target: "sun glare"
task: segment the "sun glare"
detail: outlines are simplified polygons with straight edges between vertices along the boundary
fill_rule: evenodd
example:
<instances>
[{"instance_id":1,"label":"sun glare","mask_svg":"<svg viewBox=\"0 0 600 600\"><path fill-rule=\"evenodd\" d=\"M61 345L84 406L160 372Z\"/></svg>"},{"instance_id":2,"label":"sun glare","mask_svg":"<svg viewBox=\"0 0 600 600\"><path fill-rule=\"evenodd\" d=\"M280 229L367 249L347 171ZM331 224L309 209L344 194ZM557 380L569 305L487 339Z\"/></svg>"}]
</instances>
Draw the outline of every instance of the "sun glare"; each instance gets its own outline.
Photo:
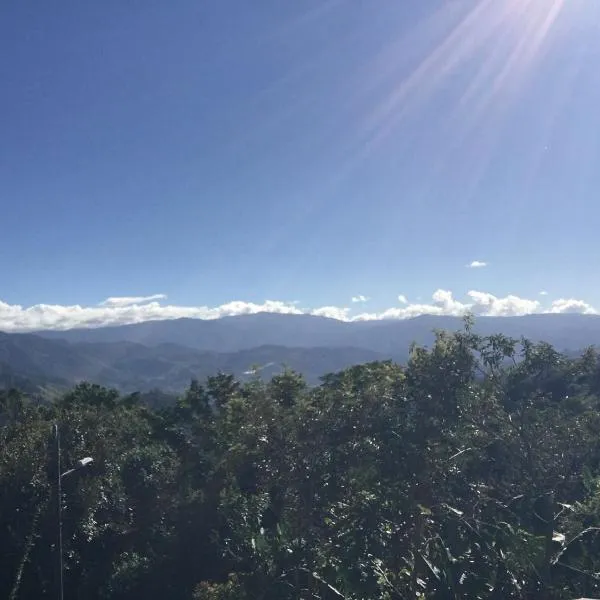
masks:
<instances>
[{"instance_id":1,"label":"sun glare","mask_svg":"<svg viewBox=\"0 0 600 600\"><path fill-rule=\"evenodd\" d=\"M459 21L408 74L393 83L383 99L367 118L364 131L366 146L372 148L393 132L409 111L425 102L461 67L469 66L475 72L458 102L458 109L467 110L471 121L485 112L493 101L504 95L509 96L517 91L539 58L543 55L553 28L566 4L566 0L480 0L463 12ZM389 54L386 59L392 62L398 58ZM445 5L439 11L450 11Z\"/></svg>"}]
</instances>

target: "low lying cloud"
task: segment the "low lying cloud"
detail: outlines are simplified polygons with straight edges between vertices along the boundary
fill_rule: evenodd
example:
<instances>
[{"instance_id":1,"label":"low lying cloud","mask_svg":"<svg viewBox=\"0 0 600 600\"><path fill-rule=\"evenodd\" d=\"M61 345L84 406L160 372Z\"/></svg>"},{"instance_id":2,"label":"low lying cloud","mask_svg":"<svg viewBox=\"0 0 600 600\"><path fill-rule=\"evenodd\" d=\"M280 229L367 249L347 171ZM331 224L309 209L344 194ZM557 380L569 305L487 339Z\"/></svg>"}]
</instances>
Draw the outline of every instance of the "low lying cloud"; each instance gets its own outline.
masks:
<instances>
[{"instance_id":1,"label":"low lying cloud","mask_svg":"<svg viewBox=\"0 0 600 600\"><path fill-rule=\"evenodd\" d=\"M114 307L123 307L138 304L145 304L149 302L161 300L164 300L168 297L164 294L156 294L148 296L117 297L110 297L103 301L99 306Z\"/></svg>"},{"instance_id":2,"label":"low lying cloud","mask_svg":"<svg viewBox=\"0 0 600 600\"><path fill-rule=\"evenodd\" d=\"M589 304L583 301L574 299L559 299L552 302L551 307L548 312L556 314L576 313L583 314L597 314L596 310Z\"/></svg>"},{"instance_id":3,"label":"low lying cloud","mask_svg":"<svg viewBox=\"0 0 600 600\"><path fill-rule=\"evenodd\" d=\"M539 312L541 307L539 301L535 300L530 300L511 295L502 298L498 298L492 294L474 291L469 291L468 295L472 300L471 309L473 313L489 316L520 316Z\"/></svg>"},{"instance_id":4,"label":"low lying cloud","mask_svg":"<svg viewBox=\"0 0 600 600\"><path fill-rule=\"evenodd\" d=\"M349 315L350 311L350 308L346 308L331 306L326 306L315 309L306 311L306 312L315 316L319 316L345 321L351 320Z\"/></svg>"},{"instance_id":5,"label":"low lying cloud","mask_svg":"<svg viewBox=\"0 0 600 600\"><path fill-rule=\"evenodd\" d=\"M544 308L538 300L523 298L510 294L502 298L486 292L470 290L462 300L455 298L451 291L439 289L433 294L430 302L409 303L404 295L398 295L399 306L392 307L376 312L355 313L350 307L326 306L314 308L304 308L297 302L267 300L261 304L242 301L233 301L216 307L200 306L183 306L161 303L166 297L163 293L150 296L109 298L94 306L41 304L28 307L13 305L0 301L0 331L21 332L49 329L62 330L74 328L89 328L137 323L148 321L181 318L216 319L224 317L265 312L283 314L307 314L345 321L365 321L389 319L406 319L424 315L437 315L460 316L470 313L480 316L517 316L538 313L563 314L570 313L597 314L596 308L583 300L562 298L554 300Z\"/></svg>"},{"instance_id":6,"label":"low lying cloud","mask_svg":"<svg viewBox=\"0 0 600 600\"><path fill-rule=\"evenodd\" d=\"M351 298L352 303L363 303L367 302L370 298L363 295L358 295Z\"/></svg>"},{"instance_id":7,"label":"low lying cloud","mask_svg":"<svg viewBox=\"0 0 600 600\"><path fill-rule=\"evenodd\" d=\"M424 315L445 316L463 316L469 313L479 316L504 317L543 313L549 313L553 314L564 313L598 314L593 306L583 301L572 299L566 300L562 299L554 301L548 309L544 309L539 301L525 298L510 294L504 297L498 297L490 293L472 290L467 293L468 300L462 301L455 299L451 291L439 289L433 294L431 303L422 303L408 304L404 295L399 295L398 300L404 306L388 308L380 312L364 313L350 316L349 321L365 320L408 319Z\"/></svg>"},{"instance_id":8,"label":"low lying cloud","mask_svg":"<svg viewBox=\"0 0 600 600\"><path fill-rule=\"evenodd\" d=\"M55 330L64 330L74 328L89 328L116 325L130 324L156 320L184 318L216 319L222 317L265 312L288 314L304 314L295 304L268 300L261 304L239 301L230 302L217 307L197 306L182 306L162 304L157 301L130 304L124 303L115 303L104 301L96 306L66 305L54 305L42 304L26 307L11 305L0 301L0 331L18 332L50 329Z\"/></svg>"},{"instance_id":9,"label":"low lying cloud","mask_svg":"<svg viewBox=\"0 0 600 600\"><path fill-rule=\"evenodd\" d=\"M487 266L487 263L483 261L475 260L473 261L467 265L467 268L483 268Z\"/></svg>"}]
</instances>

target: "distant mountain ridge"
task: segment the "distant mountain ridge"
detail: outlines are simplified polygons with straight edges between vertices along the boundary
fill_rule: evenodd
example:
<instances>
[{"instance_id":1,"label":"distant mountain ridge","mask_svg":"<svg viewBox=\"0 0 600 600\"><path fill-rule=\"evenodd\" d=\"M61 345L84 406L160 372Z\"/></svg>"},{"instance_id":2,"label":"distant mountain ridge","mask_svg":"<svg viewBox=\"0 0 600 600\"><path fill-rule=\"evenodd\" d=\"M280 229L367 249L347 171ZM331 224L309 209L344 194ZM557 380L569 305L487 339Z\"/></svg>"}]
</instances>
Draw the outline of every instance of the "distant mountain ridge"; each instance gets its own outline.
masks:
<instances>
[{"instance_id":1,"label":"distant mountain ridge","mask_svg":"<svg viewBox=\"0 0 600 600\"><path fill-rule=\"evenodd\" d=\"M333 346L345 345L338 343L350 324L329 318L306 315L287 315L268 313L260 313L209 320L187 318L151 321L135 324L105 327L93 329L75 329L64 331L44 331L34 332L41 336L52 339L63 339L73 342L115 342L126 341L149 345L157 345L163 343L171 343L207 351L224 352L232 352L264 345L292 346L296 347Z\"/></svg>"},{"instance_id":2,"label":"distant mountain ridge","mask_svg":"<svg viewBox=\"0 0 600 600\"><path fill-rule=\"evenodd\" d=\"M293 348L267 345L229 353L208 352L173 344L163 344L148 346L131 342L71 342L49 339L30 334L0 334L0 373L4 373L0 387L21 386L23 381L35 381L40 385L44 382L57 386L68 387L84 380L119 389L125 392L146 391L158 388L170 392L183 390L193 378L203 379L220 371L231 373L242 379L252 376L254 367L260 367L261 376L268 376L281 371L284 365L304 374L311 383L316 383L321 375L343 369L352 365L387 358L379 353L357 348Z\"/></svg>"},{"instance_id":3,"label":"distant mountain ridge","mask_svg":"<svg viewBox=\"0 0 600 600\"><path fill-rule=\"evenodd\" d=\"M404 320L390 320L345 322L320 316L259 313L211 320L185 319L151 321L137 324L88 329L74 329L66 331L39 331L38 335L51 339L62 339L74 342L132 342L153 346L164 343L172 343L200 350L216 352L234 352L267 345L304 348L319 347L353 347L391 354L405 353L411 342L431 344L434 329L456 330L462 328L462 318L456 317L426 315ZM561 349L580 349L600 342L600 316L573 314L535 314L518 317L478 317L475 322L475 330L483 334L502 333L514 337L524 336L535 341L545 340Z\"/></svg>"},{"instance_id":4,"label":"distant mountain ridge","mask_svg":"<svg viewBox=\"0 0 600 600\"><path fill-rule=\"evenodd\" d=\"M209 321L182 319L94 329L77 329L65 331L45 331L34 334L0 334L0 363L4 375L0 385L9 385L11 381L27 380L66 386L85 380L127 391L158 389L181 392L192 378L202 379L219 371L230 372L240 378L249 377L253 366L260 366L262 375L269 376L287 366L304 374L309 382L316 383L320 376L357 364L378 360L390 359L400 362L406 361L411 343L430 345L434 338L434 329L458 330L463 327L462 319L456 317L426 316L400 321L343 322L318 316L261 313ZM578 351L588 346L600 344L600 316L561 315L531 315L523 317L484 317L476 319L475 330L484 335L499 333L518 338L523 336L535 341L547 341L562 351Z\"/></svg>"}]
</instances>

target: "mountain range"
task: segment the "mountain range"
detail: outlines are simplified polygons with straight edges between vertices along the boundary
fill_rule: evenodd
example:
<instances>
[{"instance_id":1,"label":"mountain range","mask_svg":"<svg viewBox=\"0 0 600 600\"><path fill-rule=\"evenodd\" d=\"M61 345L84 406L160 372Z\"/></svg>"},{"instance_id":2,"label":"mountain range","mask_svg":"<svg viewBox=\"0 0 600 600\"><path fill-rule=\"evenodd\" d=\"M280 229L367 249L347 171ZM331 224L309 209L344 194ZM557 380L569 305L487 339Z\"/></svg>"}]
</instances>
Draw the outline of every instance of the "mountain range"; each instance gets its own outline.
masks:
<instances>
[{"instance_id":1,"label":"mountain range","mask_svg":"<svg viewBox=\"0 0 600 600\"><path fill-rule=\"evenodd\" d=\"M353 365L376 360L391 359L402 362L407 359L411 342L430 345L436 329L457 330L463 326L459 317L425 316L399 321L344 322L319 316L261 313L213 320L185 319L157 321L128 325L61 331L42 331L28 334L0 333L0 381L7 385L24 378L42 385L46 383L63 387L85 380L127 391L159 389L179 392L194 378L202 379L219 371L230 372L241 378L252 376L257 365L265 377L279 371L284 364L304 374L310 383L315 383L321 375ZM534 341L547 341L560 350L576 351L600 342L600 317L592 315L550 314L518 317L479 317L475 323L475 330L482 334L503 333L512 337L524 336Z\"/></svg>"}]
</instances>

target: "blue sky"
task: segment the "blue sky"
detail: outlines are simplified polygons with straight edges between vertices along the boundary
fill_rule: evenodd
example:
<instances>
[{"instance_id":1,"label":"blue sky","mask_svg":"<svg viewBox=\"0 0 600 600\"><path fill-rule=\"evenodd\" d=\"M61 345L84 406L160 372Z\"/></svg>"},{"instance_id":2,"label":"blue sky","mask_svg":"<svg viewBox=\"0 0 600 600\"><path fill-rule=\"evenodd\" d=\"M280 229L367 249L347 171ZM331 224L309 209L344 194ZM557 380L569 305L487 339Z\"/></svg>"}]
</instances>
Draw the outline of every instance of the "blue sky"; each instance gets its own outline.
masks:
<instances>
[{"instance_id":1,"label":"blue sky","mask_svg":"<svg viewBox=\"0 0 600 600\"><path fill-rule=\"evenodd\" d=\"M514 307L496 314L600 308L600 290L597 278L600 174L600 2L592 0L430 0L423 2L323 0L292 2L109 0L99 3L3 3L0 7L0 200L3 204L0 243L0 328L13 329L58 325L89 324L73 315L80 309L95 323L191 314L209 316L277 307L350 309L340 315L412 316L401 307L436 306L449 313L455 309L431 295L443 289L464 305L475 303L482 313L492 304L468 292L489 295ZM235 301L238 308L206 313ZM486 262L486 266L467 268L472 261Z\"/></svg>"}]
</instances>

